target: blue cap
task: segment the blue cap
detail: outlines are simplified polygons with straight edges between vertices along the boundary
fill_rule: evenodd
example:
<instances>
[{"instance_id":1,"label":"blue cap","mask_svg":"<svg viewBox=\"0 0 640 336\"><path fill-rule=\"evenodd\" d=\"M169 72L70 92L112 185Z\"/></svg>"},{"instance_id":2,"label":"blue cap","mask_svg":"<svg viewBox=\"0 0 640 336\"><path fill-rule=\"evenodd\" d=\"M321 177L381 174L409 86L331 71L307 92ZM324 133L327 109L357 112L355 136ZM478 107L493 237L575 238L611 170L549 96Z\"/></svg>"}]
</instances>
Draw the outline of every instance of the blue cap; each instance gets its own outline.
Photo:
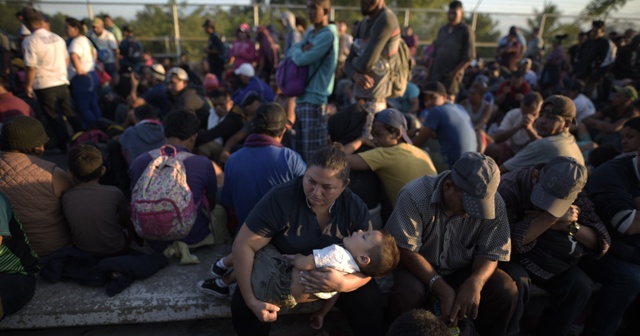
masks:
<instances>
[{"instance_id":1,"label":"blue cap","mask_svg":"<svg viewBox=\"0 0 640 336\"><path fill-rule=\"evenodd\" d=\"M396 109L389 108L379 112L375 115L374 122L379 122L384 124L395 128L401 130L402 136L405 142L409 144L413 144L407 133L407 124L406 119L402 113Z\"/></svg>"}]
</instances>

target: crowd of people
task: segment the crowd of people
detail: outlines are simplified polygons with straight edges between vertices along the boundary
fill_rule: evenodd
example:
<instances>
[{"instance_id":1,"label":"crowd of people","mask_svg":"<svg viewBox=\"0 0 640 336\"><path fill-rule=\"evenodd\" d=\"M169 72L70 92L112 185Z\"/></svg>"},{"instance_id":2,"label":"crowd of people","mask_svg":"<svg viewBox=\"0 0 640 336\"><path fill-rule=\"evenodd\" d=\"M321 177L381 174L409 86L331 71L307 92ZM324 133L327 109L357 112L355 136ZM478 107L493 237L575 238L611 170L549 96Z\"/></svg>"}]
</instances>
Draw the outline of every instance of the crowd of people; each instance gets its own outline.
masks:
<instances>
[{"instance_id":1,"label":"crowd of people","mask_svg":"<svg viewBox=\"0 0 640 336\"><path fill-rule=\"evenodd\" d=\"M514 26L498 43L494 60L476 58L475 32L463 22L462 3L450 2L446 20L420 58L419 39L408 26L403 32L393 11L381 0L360 0L362 19L350 28L346 22L330 23L331 0L308 0L306 19L283 11L280 29L239 25L231 44L217 34L215 20L207 19L201 27L208 36L200 74L185 57L155 61L129 27L118 28L109 16L65 21L66 40L50 31L47 17L30 6L19 12L21 51L4 50L0 86L0 210L0 319L16 312L34 295L37 275L54 282L69 278L83 285L104 286L108 295L117 295L136 280L151 276L167 265L169 257L180 256L182 264L195 262L189 251L218 242L220 227L234 237L232 252L213 263L209 276L194 275L197 290L222 298L231 296L230 285L238 283L230 301L234 330L240 335L267 335L281 308L323 299L325 305L311 317L311 327L319 329L334 304L345 315L354 335L432 335L518 335L533 283L550 294L532 335L575 335L574 323L583 324L580 335L637 335L640 325L632 316L640 309L640 218L639 209L640 102L636 88L640 83L640 36L630 29L618 35L598 20L565 52L566 35L554 35L549 49L537 28L526 39ZM277 83L287 61L306 72L300 95L287 97ZM47 153L67 153L68 172L41 157ZM374 279L388 274L394 280L386 301ZM157 196L169 189L170 208ZM165 221L167 211L178 215Z\"/></svg>"}]
</instances>

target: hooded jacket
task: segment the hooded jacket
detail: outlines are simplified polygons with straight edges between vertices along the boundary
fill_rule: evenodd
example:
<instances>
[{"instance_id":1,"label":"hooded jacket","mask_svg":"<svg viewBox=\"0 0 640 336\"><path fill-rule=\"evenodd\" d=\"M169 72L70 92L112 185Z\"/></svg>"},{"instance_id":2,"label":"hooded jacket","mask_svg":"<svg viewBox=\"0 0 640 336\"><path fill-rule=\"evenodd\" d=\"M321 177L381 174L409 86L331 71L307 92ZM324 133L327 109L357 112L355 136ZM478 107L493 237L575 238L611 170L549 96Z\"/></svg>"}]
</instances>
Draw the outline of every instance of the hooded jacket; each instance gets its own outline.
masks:
<instances>
[{"instance_id":1,"label":"hooded jacket","mask_svg":"<svg viewBox=\"0 0 640 336\"><path fill-rule=\"evenodd\" d=\"M136 157L151 150L159 148L165 144L166 144L166 140L162 124L155 120L147 119L137 123L134 127L130 127L126 129L119 139L122 147L122 152L128 165L130 165Z\"/></svg>"}]
</instances>

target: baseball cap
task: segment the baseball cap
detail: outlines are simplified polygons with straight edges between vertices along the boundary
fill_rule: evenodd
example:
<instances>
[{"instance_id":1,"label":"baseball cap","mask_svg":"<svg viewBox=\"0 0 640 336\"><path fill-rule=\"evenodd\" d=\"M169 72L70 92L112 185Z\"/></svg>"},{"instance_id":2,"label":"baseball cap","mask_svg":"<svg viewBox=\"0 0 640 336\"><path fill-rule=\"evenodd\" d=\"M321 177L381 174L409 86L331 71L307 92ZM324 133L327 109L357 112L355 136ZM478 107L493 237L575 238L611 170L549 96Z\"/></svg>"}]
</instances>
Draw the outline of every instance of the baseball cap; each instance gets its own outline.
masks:
<instances>
[{"instance_id":1,"label":"baseball cap","mask_svg":"<svg viewBox=\"0 0 640 336\"><path fill-rule=\"evenodd\" d=\"M625 86L614 86L614 90L617 92L623 93L629 97L632 101L634 101L638 99L638 95L637 90L632 86L629 85Z\"/></svg>"},{"instance_id":2,"label":"baseball cap","mask_svg":"<svg viewBox=\"0 0 640 336\"><path fill-rule=\"evenodd\" d=\"M165 80L165 71L164 67L160 64L156 64L158 63L154 64L150 67L153 76L156 80L163 81Z\"/></svg>"},{"instance_id":3,"label":"baseball cap","mask_svg":"<svg viewBox=\"0 0 640 336\"><path fill-rule=\"evenodd\" d=\"M553 95L546 98L542 106L543 111L546 105L551 104L552 108L551 113L566 118L571 119L575 119L576 114L576 110L574 102L570 98L560 95Z\"/></svg>"},{"instance_id":4,"label":"baseball cap","mask_svg":"<svg viewBox=\"0 0 640 336\"><path fill-rule=\"evenodd\" d=\"M438 82L430 82L423 86L422 93L437 93L442 95L445 96L447 95L446 90L446 89L442 83Z\"/></svg>"},{"instance_id":5,"label":"baseball cap","mask_svg":"<svg viewBox=\"0 0 640 336\"><path fill-rule=\"evenodd\" d=\"M252 77L255 75L255 71L252 65L248 63L244 63L238 68L233 72L237 75L243 75L248 77Z\"/></svg>"},{"instance_id":6,"label":"baseball cap","mask_svg":"<svg viewBox=\"0 0 640 336\"><path fill-rule=\"evenodd\" d=\"M407 131L407 124L406 119L402 113L396 109L388 108L376 114L375 113L374 122L381 122L381 123L395 128L401 130L402 137L407 144L412 144L411 140L408 136Z\"/></svg>"},{"instance_id":7,"label":"baseball cap","mask_svg":"<svg viewBox=\"0 0 640 336\"><path fill-rule=\"evenodd\" d=\"M93 28L94 27L104 27L104 23L102 19L98 17L95 17L92 23Z\"/></svg>"},{"instance_id":8,"label":"baseball cap","mask_svg":"<svg viewBox=\"0 0 640 336\"><path fill-rule=\"evenodd\" d=\"M451 169L451 176L455 185L463 191L463 197L462 197L464 209L471 217L482 219L495 219L495 196L500 180L500 174L498 166L493 159L483 154L475 152L466 152L456 161Z\"/></svg>"},{"instance_id":9,"label":"baseball cap","mask_svg":"<svg viewBox=\"0 0 640 336\"><path fill-rule=\"evenodd\" d=\"M245 32L250 32L250 26L246 23L241 23L238 28L238 30Z\"/></svg>"},{"instance_id":10,"label":"baseball cap","mask_svg":"<svg viewBox=\"0 0 640 336\"><path fill-rule=\"evenodd\" d=\"M531 202L536 206L548 212L555 217L559 218L563 216L575 200L587 181L587 171L585 167L579 163L572 157L558 156L551 160L541 169L538 181L533 188L531 196Z\"/></svg>"},{"instance_id":11,"label":"baseball cap","mask_svg":"<svg viewBox=\"0 0 640 336\"><path fill-rule=\"evenodd\" d=\"M278 103L263 103L256 111L253 120L252 129L253 133L264 133L265 131L275 133L281 132L285 128L287 120L286 112L284 110Z\"/></svg>"},{"instance_id":12,"label":"baseball cap","mask_svg":"<svg viewBox=\"0 0 640 336\"><path fill-rule=\"evenodd\" d=\"M122 27L122 31L125 32L133 33L131 32L133 32L133 28L132 30L131 26L127 25L125 25Z\"/></svg>"},{"instance_id":13,"label":"baseball cap","mask_svg":"<svg viewBox=\"0 0 640 336\"><path fill-rule=\"evenodd\" d=\"M175 68L171 68L167 74L167 78L171 78L171 77L175 76L180 80L184 81L188 81L189 80L187 72L183 69L178 67L173 67Z\"/></svg>"}]
</instances>

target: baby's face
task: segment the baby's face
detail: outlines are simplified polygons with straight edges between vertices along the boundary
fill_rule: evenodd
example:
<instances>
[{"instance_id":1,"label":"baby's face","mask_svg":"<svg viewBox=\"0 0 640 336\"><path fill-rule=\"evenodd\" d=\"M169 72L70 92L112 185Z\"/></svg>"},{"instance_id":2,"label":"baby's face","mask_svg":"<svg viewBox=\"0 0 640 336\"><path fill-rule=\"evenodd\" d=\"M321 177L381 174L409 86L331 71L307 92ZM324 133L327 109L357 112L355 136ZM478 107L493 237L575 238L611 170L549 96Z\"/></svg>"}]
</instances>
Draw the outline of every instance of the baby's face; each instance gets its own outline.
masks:
<instances>
[{"instance_id":1,"label":"baby's face","mask_svg":"<svg viewBox=\"0 0 640 336\"><path fill-rule=\"evenodd\" d=\"M379 231L372 230L366 231L359 230L353 233L349 236L344 238L343 241L344 247L351 253L353 257L357 259L359 256L368 255L368 251L372 248L377 245L382 244L383 240L382 235Z\"/></svg>"}]
</instances>

